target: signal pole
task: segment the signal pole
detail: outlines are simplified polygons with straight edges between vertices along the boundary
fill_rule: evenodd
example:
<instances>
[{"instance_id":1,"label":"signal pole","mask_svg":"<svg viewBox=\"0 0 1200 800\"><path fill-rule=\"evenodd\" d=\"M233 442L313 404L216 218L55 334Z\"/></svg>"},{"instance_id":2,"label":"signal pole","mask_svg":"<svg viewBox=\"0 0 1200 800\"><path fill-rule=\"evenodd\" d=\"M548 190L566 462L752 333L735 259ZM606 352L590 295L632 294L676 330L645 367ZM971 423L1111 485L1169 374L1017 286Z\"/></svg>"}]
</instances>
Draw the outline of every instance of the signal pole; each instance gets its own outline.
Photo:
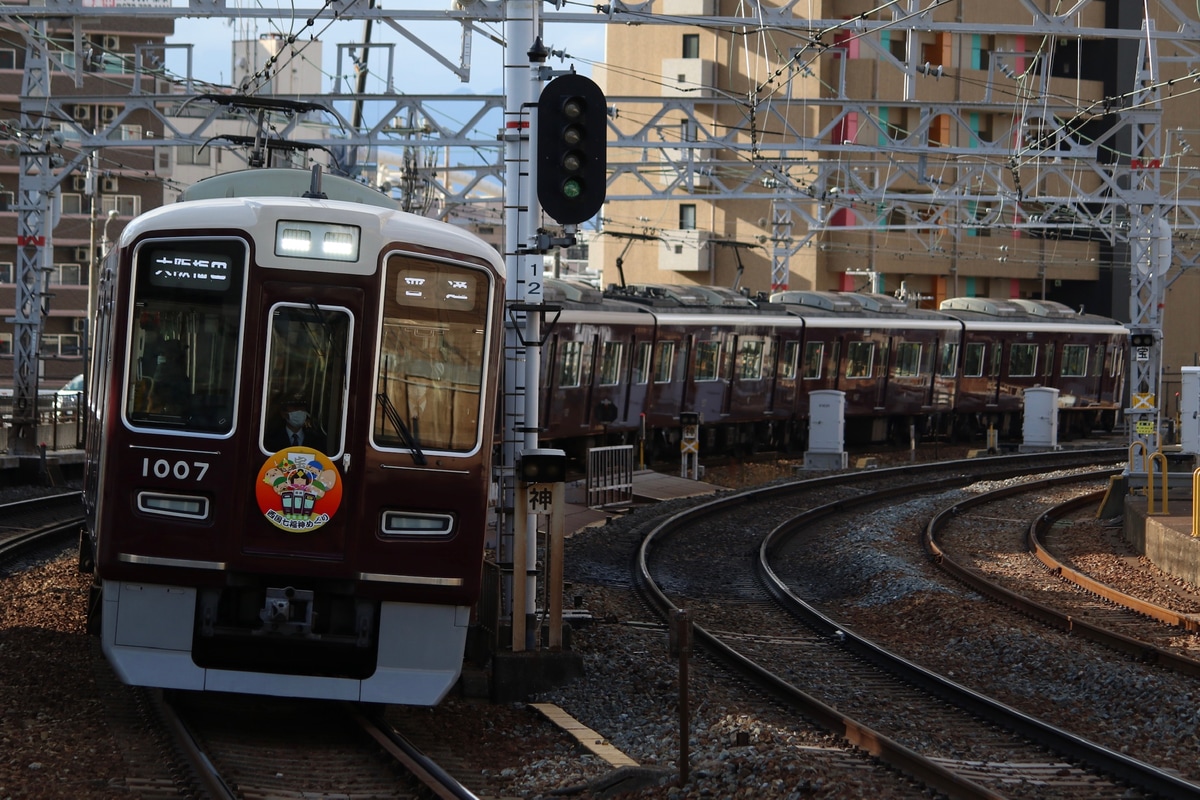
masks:
<instances>
[{"instance_id":1,"label":"signal pole","mask_svg":"<svg viewBox=\"0 0 1200 800\"><path fill-rule=\"evenodd\" d=\"M514 622L519 614L526 615L526 638L536 634L538 626L527 623L536 613L537 518L531 516L522 530L514 530L516 494L515 467L521 452L538 449L538 390L540 366L540 315L532 310L544 302L542 256L536 246L538 207L534 194L531 128L533 107L540 89L540 60L536 61L535 42L540 42L539 0L508 0L504 3L505 27L504 71L506 92L503 137L506 187L504 199L506 283L504 395L504 435L501 466L498 473L502 514L498 521L498 562L512 563L515 536L524 539L525 564L512 564L514 579L525 580L524 609L510 608ZM504 594L509 607L513 595L510 587Z\"/></svg>"}]
</instances>

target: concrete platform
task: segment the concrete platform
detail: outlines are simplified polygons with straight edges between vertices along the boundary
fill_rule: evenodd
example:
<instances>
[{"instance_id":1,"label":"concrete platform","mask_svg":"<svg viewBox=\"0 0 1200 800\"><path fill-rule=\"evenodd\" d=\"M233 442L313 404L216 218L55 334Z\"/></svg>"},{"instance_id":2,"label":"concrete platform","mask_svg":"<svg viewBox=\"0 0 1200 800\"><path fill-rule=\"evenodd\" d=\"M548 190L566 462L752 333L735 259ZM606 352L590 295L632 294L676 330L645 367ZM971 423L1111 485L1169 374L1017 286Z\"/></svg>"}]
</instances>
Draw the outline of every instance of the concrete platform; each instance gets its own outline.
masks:
<instances>
[{"instance_id":1,"label":"concrete platform","mask_svg":"<svg viewBox=\"0 0 1200 800\"><path fill-rule=\"evenodd\" d=\"M633 473L633 489L634 505L655 503L675 499L715 494L720 489L712 484L648 470L640 470ZM628 507L592 508L582 504L567 502L564 508L564 527L567 535L587 527L605 524L608 519L621 515L627 511Z\"/></svg>"},{"instance_id":2,"label":"concrete platform","mask_svg":"<svg viewBox=\"0 0 1200 800\"><path fill-rule=\"evenodd\" d=\"M1193 536L1192 504L1190 500L1168 500L1167 507L1170 514L1149 514L1146 497L1126 496L1124 503L1124 537L1138 551L1166 573L1200 586L1200 538ZM1155 508L1160 507L1156 499Z\"/></svg>"}]
</instances>

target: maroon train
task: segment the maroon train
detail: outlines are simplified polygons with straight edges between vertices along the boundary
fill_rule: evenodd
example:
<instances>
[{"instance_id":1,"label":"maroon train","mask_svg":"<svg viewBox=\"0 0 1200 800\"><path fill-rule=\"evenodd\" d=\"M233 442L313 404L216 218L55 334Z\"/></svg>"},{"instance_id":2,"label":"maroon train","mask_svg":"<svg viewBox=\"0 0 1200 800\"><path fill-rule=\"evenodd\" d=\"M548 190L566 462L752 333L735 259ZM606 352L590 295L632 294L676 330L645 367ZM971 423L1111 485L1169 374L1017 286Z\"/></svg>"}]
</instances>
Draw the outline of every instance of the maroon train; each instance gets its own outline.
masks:
<instances>
[{"instance_id":1,"label":"maroon train","mask_svg":"<svg viewBox=\"0 0 1200 800\"><path fill-rule=\"evenodd\" d=\"M485 545L504 300L504 265L492 247L454 227L397 211L388 199L352 182L328 177L313 195L335 194L349 200L299 198L307 172L257 169L196 184L209 199L191 199L144 214L130 223L103 269L89 406L85 496L87 519L80 562L95 575L89 619L119 677L137 685L408 704L438 703L459 676L471 610L478 598Z\"/></svg>"},{"instance_id":2,"label":"maroon train","mask_svg":"<svg viewBox=\"0 0 1200 800\"><path fill-rule=\"evenodd\" d=\"M797 449L806 444L810 391L833 390L845 392L846 436L850 442L907 441L912 430L919 435L971 436L991 426L1019 436L1024 390L1039 386L1059 389L1060 431L1081 436L1096 428L1112 429L1121 410L1128 330L1114 319L1076 313L1056 302L965 298L944 301L939 311L920 310L885 295L802 291L783 292L757 303L736 292L711 288L645 285L603 293L579 282L548 280L546 301L563 309L543 348L541 438L580 458L588 445L633 441L643 436L651 455L675 457L682 413L700 414L702 452L745 448Z\"/></svg>"}]
</instances>

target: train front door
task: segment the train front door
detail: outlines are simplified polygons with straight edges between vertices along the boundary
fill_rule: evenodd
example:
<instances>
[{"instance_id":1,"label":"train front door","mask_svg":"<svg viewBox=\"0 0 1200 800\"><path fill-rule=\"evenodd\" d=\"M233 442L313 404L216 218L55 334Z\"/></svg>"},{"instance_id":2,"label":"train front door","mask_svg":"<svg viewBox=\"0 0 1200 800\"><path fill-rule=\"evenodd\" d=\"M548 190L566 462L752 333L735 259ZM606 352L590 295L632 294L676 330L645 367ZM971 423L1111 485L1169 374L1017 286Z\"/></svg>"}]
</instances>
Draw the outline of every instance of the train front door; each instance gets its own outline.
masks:
<instances>
[{"instance_id":1,"label":"train front door","mask_svg":"<svg viewBox=\"0 0 1200 800\"><path fill-rule=\"evenodd\" d=\"M259 331L248 335L249 358L264 367L251 389L255 397L244 423L258 429L258 436L249 438L247 458L262 464L256 484L249 493L241 550L250 555L345 559L352 537L337 515L346 481L348 465L361 464L362 452L347 453L347 443L364 441L363 423L348 415L348 391L355 382L356 353L369 352L358 340L364 299L362 290L343 287L321 287L319 303L311 286L280 281L263 284Z\"/></svg>"}]
</instances>

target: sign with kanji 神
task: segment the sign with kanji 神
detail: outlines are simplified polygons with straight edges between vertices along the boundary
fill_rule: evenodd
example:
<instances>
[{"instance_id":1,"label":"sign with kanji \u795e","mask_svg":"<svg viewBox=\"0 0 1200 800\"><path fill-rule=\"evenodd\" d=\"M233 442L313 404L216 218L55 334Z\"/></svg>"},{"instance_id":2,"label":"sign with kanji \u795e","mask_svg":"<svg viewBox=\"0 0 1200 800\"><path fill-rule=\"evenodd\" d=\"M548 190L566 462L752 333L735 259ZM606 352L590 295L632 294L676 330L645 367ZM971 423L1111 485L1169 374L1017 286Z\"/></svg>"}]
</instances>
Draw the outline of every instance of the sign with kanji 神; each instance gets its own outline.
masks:
<instances>
[{"instance_id":1,"label":"sign with kanji \u795e","mask_svg":"<svg viewBox=\"0 0 1200 800\"><path fill-rule=\"evenodd\" d=\"M561 484L553 483L529 483L527 489L527 509L529 514L549 514L553 509L555 493Z\"/></svg>"}]
</instances>

